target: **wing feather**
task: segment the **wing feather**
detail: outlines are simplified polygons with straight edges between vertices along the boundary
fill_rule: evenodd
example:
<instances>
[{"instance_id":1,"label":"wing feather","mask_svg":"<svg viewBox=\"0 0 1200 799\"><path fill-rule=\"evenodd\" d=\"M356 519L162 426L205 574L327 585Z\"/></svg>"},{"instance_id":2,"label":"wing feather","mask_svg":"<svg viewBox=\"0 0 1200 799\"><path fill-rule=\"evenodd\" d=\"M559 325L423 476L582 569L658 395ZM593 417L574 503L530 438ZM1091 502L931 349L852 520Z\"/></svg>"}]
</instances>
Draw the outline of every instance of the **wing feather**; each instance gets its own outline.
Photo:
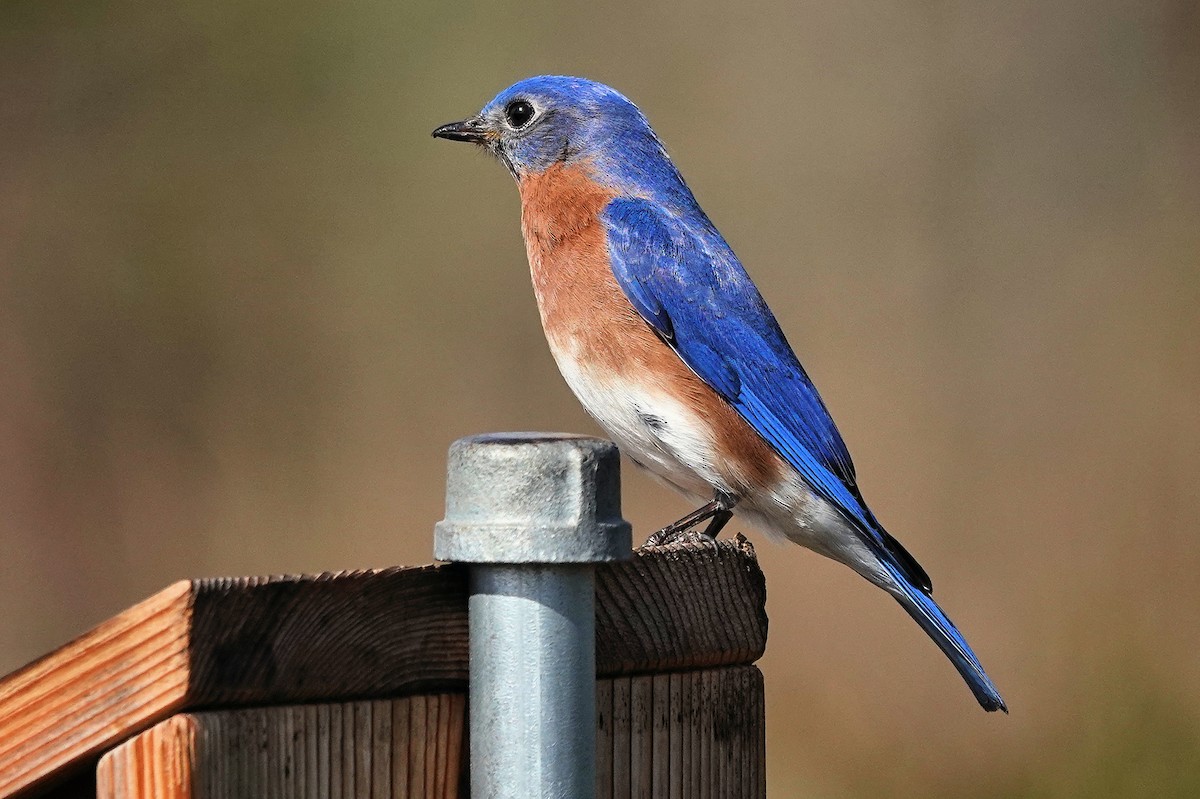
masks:
<instances>
[{"instance_id":1,"label":"wing feather","mask_svg":"<svg viewBox=\"0 0 1200 799\"><path fill-rule=\"evenodd\" d=\"M647 200L620 198L612 200L602 213L612 267L618 284L638 313L700 378L716 391L822 496L848 518L880 555L897 564L918 585L927 587L930 580L913 558L881 528L859 493L851 457L826 407L749 276L710 223L698 230L688 228L681 220Z\"/></svg>"}]
</instances>

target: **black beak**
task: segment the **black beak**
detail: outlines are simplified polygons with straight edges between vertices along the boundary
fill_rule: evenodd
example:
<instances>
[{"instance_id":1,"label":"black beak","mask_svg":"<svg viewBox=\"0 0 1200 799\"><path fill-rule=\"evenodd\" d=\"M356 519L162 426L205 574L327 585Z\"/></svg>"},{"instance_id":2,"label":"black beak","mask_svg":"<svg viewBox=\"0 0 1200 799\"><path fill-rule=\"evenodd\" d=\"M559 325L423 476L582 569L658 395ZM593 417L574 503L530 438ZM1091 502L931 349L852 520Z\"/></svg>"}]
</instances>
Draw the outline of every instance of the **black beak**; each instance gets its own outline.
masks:
<instances>
[{"instance_id":1,"label":"black beak","mask_svg":"<svg viewBox=\"0 0 1200 799\"><path fill-rule=\"evenodd\" d=\"M482 143L486 141L488 132L484 122L479 117L468 120L446 124L439 127L432 132L432 136L449 140Z\"/></svg>"}]
</instances>

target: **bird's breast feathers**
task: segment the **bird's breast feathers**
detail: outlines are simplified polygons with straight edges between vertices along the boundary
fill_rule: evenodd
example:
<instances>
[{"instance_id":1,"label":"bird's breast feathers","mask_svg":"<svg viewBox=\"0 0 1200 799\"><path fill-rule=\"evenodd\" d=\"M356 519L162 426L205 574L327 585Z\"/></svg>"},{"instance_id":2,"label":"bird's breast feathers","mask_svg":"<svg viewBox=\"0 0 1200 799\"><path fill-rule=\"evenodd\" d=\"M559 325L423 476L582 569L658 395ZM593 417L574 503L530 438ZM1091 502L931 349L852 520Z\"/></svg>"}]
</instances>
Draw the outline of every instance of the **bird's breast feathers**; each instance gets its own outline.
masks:
<instances>
[{"instance_id":1,"label":"bird's breast feathers","mask_svg":"<svg viewBox=\"0 0 1200 799\"><path fill-rule=\"evenodd\" d=\"M521 181L522 225L541 319L553 356L570 388L586 409L629 456L685 492L700 496L717 487L735 494L778 482L787 471L781 459L744 420L686 365L637 313L615 280L609 261L606 232L599 215L615 195L592 180L584 167L557 166Z\"/></svg>"}]
</instances>

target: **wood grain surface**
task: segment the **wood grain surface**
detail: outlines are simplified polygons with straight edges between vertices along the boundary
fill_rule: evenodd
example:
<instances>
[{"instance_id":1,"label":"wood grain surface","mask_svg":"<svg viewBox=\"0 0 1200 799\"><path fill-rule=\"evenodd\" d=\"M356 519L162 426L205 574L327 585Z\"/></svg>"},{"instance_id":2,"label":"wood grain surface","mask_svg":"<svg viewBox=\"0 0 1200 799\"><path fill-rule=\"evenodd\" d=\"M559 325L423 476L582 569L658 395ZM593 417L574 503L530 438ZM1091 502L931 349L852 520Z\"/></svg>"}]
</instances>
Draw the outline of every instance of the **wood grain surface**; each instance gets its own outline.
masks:
<instances>
[{"instance_id":1,"label":"wood grain surface","mask_svg":"<svg viewBox=\"0 0 1200 799\"><path fill-rule=\"evenodd\" d=\"M466 697L459 693L386 700L201 712L177 715L138 735L104 755L97 770L97 799L240 799L250 797L289 799L453 799L467 796ZM763 687L761 673L752 665L679 672L600 678L597 687L597 799L765 799Z\"/></svg>"},{"instance_id":2,"label":"wood grain surface","mask_svg":"<svg viewBox=\"0 0 1200 799\"><path fill-rule=\"evenodd\" d=\"M449 799L460 796L460 781L464 773L466 698L460 693L347 703L292 706L180 714L152 727L102 756L97 771L97 799L241 799L248 797L310 797L378 799Z\"/></svg>"},{"instance_id":3,"label":"wood grain surface","mask_svg":"<svg viewBox=\"0 0 1200 799\"><path fill-rule=\"evenodd\" d=\"M182 703L187 694L189 646L188 623L192 593L189 583L177 583L104 623L64 647L0 680L0 796L7 797L52 776L65 776L71 765L119 742L149 722L165 716Z\"/></svg>"},{"instance_id":4,"label":"wood grain surface","mask_svg":"<svg viewBox=\"0 0 1200 799\"><path fill-rule=\"evenodd\" d=\"M766 646L767 628L765 579L759 567L751 544L742 535L722 540L716 545L675 545L635 551L633 560L601 568L596 577L597 674L610 675L754 663L761 656Z\"/></svg>"},{"instance_id":5,"label":"wood grain surface","mask_svg":"<svg viewBox=\"0 0 1200 799\"><path fill-rule=\"evenodd\" d=\"M458 565L448 564L308 576L199 580L178 583L113 618L55 652L0 680L0 798L29 795L71 776L115 744L182 710L371 699L466 690L468 652L466 571ZM630 561L604 565L597 572L597 673L607 676L749 664L760 657L766 642L765 585L751 546L740 537L712 546L674 546L636 552Z\"/></svg>"}]
</instances>

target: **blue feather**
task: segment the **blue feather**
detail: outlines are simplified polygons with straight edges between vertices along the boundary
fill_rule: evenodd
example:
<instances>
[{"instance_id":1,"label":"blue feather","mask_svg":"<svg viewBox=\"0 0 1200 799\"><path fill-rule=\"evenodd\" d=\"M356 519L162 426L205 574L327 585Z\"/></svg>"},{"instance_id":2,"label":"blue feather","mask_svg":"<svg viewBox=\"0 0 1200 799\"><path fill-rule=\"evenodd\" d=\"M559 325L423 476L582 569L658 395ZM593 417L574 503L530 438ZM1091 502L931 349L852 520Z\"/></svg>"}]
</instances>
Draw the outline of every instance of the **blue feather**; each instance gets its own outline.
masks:
<instances>
[{"instance_id":1,"label":"blue feather","mask_svg":"<svg viewBox=\"0 0 1200 799\"><path fill-rule=\"evenodd\" d=\"M929 594L910 584L892 564L885 565L903 592L893 595L898 602L932 639L956 668L982 707L989 711L1001 710L1007 713L1008 709L997 689L985 672L966 640Z\"/></svg>"},{"instance_id":2,"label":"blue feather","mask_svg":"<svg viewBox=\"0 0 1200 799\"><path fill-rule=\"evenodd\" d=\"M808 482L823 497L835 505L875 546L884 547L882 531L857 491L853 464L842 438L812 382L794 354L765 302L735 256L710 224L696 233L648 200L616 198L602 211L615 278L635 309L670 344L693 371L731 404Z\"/></svg>"}]
</instances>

